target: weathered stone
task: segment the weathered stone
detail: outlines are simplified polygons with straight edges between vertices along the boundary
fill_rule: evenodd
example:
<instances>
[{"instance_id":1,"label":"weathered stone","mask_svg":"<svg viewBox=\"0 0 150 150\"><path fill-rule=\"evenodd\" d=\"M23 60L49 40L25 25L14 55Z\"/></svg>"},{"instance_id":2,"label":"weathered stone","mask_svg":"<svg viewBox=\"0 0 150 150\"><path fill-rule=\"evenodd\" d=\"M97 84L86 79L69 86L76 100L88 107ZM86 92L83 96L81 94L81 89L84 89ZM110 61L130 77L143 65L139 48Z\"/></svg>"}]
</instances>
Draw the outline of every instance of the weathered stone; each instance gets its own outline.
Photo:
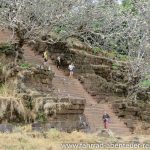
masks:
<instances>
[{"instance_id":1,"label":"weathered stone","mask_svg":"<svg viewBox=\"0 0 150 150\"><path fill-rule=\"evenodd\" d=\"M57 114L81 114L85 111L83 109L79 110L81 109L74 110L70 110L64 109L66 110L59 110L58 109Z\"/></svg>"},{"instance_id":2,"label":"weathered stone","mask_svg":"<svg viewBox=\"0 0 150 150\"><path fill-rule=\"evenodd\" d=\"M45 130L44 126L45 125L38 122L35 123L32 123L32 130L35 131L40 131L40 132Z\"/></svg>"},{"instance_id":3,"label":"weathered stone","mask_svg":"<svg viewBox=\"0 0 150 150\"><path fill-rule=\"evenodd\" d=\"M137 93L137 99L140 100L147 101L149 99L148 94L146 91L141 91Z\"/></svg>"},{"instance_id":4,"label":"weathered stone","mask_svg":"<svg viewBox=\"0 0 150 150\"><path fill-rule=\"evenodd\" d=\"M117 117L125 117L126 113L122 111L119 111L117 115L119 116Z\"/></svg>"},{"instance_id":5,"label":"weathered stone","mask_svg":"<svg viewBox=\"0 0 150 150\"><path fill-rule=\"evenodd\" d=\"M72 104L85 104L86 103L86 99L85 98L71 97L69 99Z\"/></svg>"},{"instance_id":6,"label":"weathered stone","mask_svg":"<svg viewBox=\"0 0 150 150\"><path fill-rule=\"evenodd\" d=\"M134 129L135 127L134 128L134 124L133 120L129 119L125 121L125 125L126 124L128 128Z\"/></svg>"},{"instance_id":7,"label":"weathered stone","mask_svg":"<svg viewBox=\"0 0 150 150\"><path fill-rule=\"evenodd\" d=\"M138 108L134 107L128 107L127 106L126 111L131 112L135 112L139 110Z\"/></svg>"},{"instance_id":8,"label":"weathered stone","mask_svg":"<svg viewBox=\"0 0 150 150\"><path fill-rule=\"evenodd\" d=\"M92 65L93 70L94 68L95 74L96 74L106 79L107 80L111 79L110 78L110 73L111 71L109 66L101 65Z\"/></svg>"},{"instance_id":9,"label":"weathered stone","mask_svg":"<svg viewBox=\"0 0 150 150\"><path fill-rule=\"evenodd\" d=\"M0 124L0 132L12 132L14 127L12 126L14 125L8 124Z\"/></svg>"},{"instance_id":10,"label":"weathered stone","mask_svg":"<svg viewBox=\"0 0 150 150\"><path fill-rule=\"evenodd\" d=\"M86 105L82 104L80 105L69 105L68 108L70 110L77 110L80 109L78 110L83 109L84 111L85 106Z\"/></svg>"},{"instance_id":11,"label":"weathered stone","mask_svg":"<svg viewBox=\"0 0 150 150\"><path fill-rule=\"evenodd\" d=\"M146 122L150 123L150 116L148 115L146 115L142 114L141 116L142 120L146 121Z\"/></svg>"},{"instance_id":12,"label":"weathered stone","mask_svg":"<svg viewBox=\"0 0 150 150\"><path fill-rule=\"evenodd\" d=\"M120 96L126 96L127 94L127 85L125 84L116 84L115 87L115 91L114 92L118 94Z\"/></svg>"}]
</instances>

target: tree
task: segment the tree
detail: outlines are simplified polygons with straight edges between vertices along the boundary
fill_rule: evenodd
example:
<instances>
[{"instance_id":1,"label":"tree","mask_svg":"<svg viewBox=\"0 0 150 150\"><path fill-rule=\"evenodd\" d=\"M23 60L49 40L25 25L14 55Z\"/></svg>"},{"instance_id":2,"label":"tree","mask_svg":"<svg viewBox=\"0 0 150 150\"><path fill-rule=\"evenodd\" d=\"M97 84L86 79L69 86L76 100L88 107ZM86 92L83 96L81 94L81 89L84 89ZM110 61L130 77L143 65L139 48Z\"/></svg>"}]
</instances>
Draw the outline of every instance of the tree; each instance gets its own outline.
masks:
<instances>
[{"instance_id":1,"label":"tree","mask_svg":"<svg viewBox=\"0 0 150 150\"><path fill-rule=\"evenodd\" d=\"M150 12L150 0L123 0L123 3L121 4L116 3L116 0L74 0L75 1L67 0L6 0L8 1L2 0L0 2L0 14L1 18L0 23L1 25L11 29L16 36L18 40L17 48L21 48L28 39L32 40L41 39L41 35L47 35L50 31L58 34L57 38L43 39L43 42L54 43L59 41L63 41L67 38L71 36L75 36L80 38L84 42L88 44L92 47L100 47L106 50L116 50L120 53L128 55L130 60L129 61L130 66L129 79L134 80L135 76L139 75L137 85L149 72L149 66L150 62L149 55L149 32L150 32L149 28L150 20L149 16Z\"/></svg>"},{"instance_id":2,"label":"tree","mask_svg":"<svg viewBox=\"0 0 150 150\"><path fill-rule=\"evenodd\" d=\"M61 27L62 29L62 22L70 20L69 16L71 18L73 13L74 15L74 9L79 7L80 3L82 7L83 0L74 2L69 0L68 1L62 0L32 0L33 1L27 0L12 0L4 1L6 0L1 0L0 3L0 18L1 16L0 25L3 27L11 29L13 33L12 38L16 38L18 42L16 43L16 47L17 51L16 58L18 58L18 54L21 50L21 49L28 39L29 40L34 40L39 38L50 31L54 31L59 28ZM51 42L56 42L54 41L48 41Z\"/></svg>"}]
</instances>

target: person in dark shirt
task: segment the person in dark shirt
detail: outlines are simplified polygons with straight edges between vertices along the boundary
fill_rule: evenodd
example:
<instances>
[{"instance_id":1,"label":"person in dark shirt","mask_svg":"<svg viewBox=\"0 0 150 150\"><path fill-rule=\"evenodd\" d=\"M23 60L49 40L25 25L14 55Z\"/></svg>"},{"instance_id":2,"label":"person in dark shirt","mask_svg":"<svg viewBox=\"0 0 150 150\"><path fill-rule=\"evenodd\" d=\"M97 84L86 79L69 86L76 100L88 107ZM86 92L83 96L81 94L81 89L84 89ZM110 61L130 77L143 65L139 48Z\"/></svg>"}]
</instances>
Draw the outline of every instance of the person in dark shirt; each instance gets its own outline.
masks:
<instances>
[{"instance_id":1,"label":"person in dark shirt","mask_svg":"<svg viewBox=\"0 0 150 150\"><path fill-rule=\"evenodd\" d=\"M110 121L110 117L108 113L106 112L105 111L102 118L103 120L105 130L106 129L110 128L108 127L110 126L108 126Z\"/></svg>"}]
</instances>

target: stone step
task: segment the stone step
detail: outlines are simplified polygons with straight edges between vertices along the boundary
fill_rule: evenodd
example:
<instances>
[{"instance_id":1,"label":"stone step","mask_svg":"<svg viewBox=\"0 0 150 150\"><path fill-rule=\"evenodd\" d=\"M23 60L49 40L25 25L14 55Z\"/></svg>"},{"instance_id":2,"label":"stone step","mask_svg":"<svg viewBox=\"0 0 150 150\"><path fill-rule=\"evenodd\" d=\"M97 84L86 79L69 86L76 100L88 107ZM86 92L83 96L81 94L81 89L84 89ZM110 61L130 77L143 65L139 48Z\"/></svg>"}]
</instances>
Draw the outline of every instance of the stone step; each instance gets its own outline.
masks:
<instances>
[{"instance_id":1,"label":"stone step","mask_svg":"<svg viewBox=\"0 0 150 150\"><path fill-rule=\"evenodd\" d=\"M100 111L90 111L92 112L84 110L84 113L87 115L96 115L96 116L101 114L102 117L104 110ZM106 111L109 113L110 117L114 117L119 118L112 113L114 112L110 112Z\"/></svg>"},{"instance_id":2,"label":"stone step","mask_svg":"<svg viewBox=\"0 0 150 150\"><path fill-rule=\"evenodd\" d=\"M125 125L121 123L117 123L119 124L115 123L110 123L110 126L120 128L126 128L126 125ZM92 124L99 127L100 126L104 126L103 123L104 122L96 122L92 121L91 124ZM88 121L89 123L89 120Z\"/></svg>"},{"instance_id":3,"label":"stone step","mask_svg":"<svg viewBox=\"0 0 150 150\"><path fill-rule=\"evenodd\" d=\"M104 110L108 112L109 113L112 120L111 119L110 128L111 130L120 135L121 134L127 134L129 135L130 133L128 129L125 125L115 114L109 106L110 105L106 103L104 104L97 104L96 101L97 98L95 93L93 96L91 96L89 95L95 92L86 92L85 90L77 79L70 79L63 74L62 71L56 69L56 67L52 64L50 64L51 68L55 71L55 76L52 82L52 83L55 88L55 93L59 96L57 97L69 96L73 97L86 98L86 103L84 113L90 126L92 132L93 131L94 132L98 130L103 129L103 124L102 117ZM39 63L39 64L43 63L43 59L40 55L36 55L31 51L27 50L29 51L25 51L25 56L29 62L30 62L33 64ZM90 105L93 104L95 105Z\"/></svg>"},{"instance_id":4,"label":"stone step","mask_svg":"<svg viewBox=\"0 0 150 150\"><path fill-rule=\"evenodd\" d=\"M109 123L110 126L115 127L121 127L126 128L126 125L121 123ZM92 123L98 126L99 128L99 126L103 126L104 125L103 122L95 122L93 121Z\"/></svg>"}]
</instances>

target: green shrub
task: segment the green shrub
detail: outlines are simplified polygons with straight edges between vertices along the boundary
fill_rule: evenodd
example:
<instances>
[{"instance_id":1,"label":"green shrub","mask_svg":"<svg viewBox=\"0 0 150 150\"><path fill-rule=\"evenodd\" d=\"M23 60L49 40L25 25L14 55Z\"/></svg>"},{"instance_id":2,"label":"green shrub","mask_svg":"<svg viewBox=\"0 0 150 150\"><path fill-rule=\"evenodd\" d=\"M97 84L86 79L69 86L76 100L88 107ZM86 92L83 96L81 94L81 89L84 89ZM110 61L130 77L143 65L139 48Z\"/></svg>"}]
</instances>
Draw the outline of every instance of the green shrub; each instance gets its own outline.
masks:
<instances>
[{"instance_id":1,"label":"green shrub","mask_svg":"<svg viewBox=\"0 0 150 150\"><path fill-rule=\"evenodd\" d=\"M128 56L126 55L118 54L118 56L116 56L120 59L119 60L123 61L127 61L128 60Z\"/></svg>"},{"instance_id":2,"label":"green shrub","mask_svg":"<svg viewBox=\"0 0 150 150\"><path fill-rule=\"evenodd\" d=\"M116 64L113 64L112 67L113 70L118 70L119 68L120 67Z\"/></svg>"},{"instance_id":3,"label":"green shrub","mask_svg":"<svg viewBox=\"0 0 150 150\"><path fill-rule=\"evenodd\" d=\"M102 50L102 49L98 47L94 47L93 49L93 53L96 54L103 51Z\"/></svg>"},{"instance_id":4,"label":"green shrub","mask_svg":"<svg viewBox=\"0 0 150 150\"><path fill-rule=\"evenodd\" d=\"M0 53L5 53L7 55L15 55L15 47L12 45L8 43L3 43L1 44L0 45Z\"/></svg>"},{"instance_id":5,"label":"green shrub","mask_svg":"<svg viewBox=\"0 0 150 150\"><path fill-rule=\"evenodd\" d=\"M128 56L127 55L123 55L114 50L109 52L108 51L107 56L111 58L115 58L121 61L127 61L128 60Z\"/></svg>"},{"instance_id":6,"label":"green shrub","mask_svg":"<svg viewBox=\"0 0 150 150\"><path fill-rule=\"evenodd\" d=\"M146 88L150 87L150 80L144 80L139 83L140 87Z\"/></svg>"},{"instance_id":7,"label":"green shrub","mask_svg":"<svg viewBox=\"0 0 150 150\"><path fill-rule=\"evenodd\" d=\"M107 56L111 58L113 58L117 57L118 53L115 51L111 51L107 53Z\"/></svg>"},{"instance_id":8,"label":"green shrub","mask_svg":"<svg viewBox=\"0 0 150 150\"><path fill-rule=\"evenodd\" d=\"M27 63L23 63L19 66L23 69L28 69L32 66L31 65Z\"/></svg>"},{"instance_id":9,"label":"green shrub","mask_svg":"<svg viewBox=\"0 0 150 150\"><path fill-rule=\"evenodd\" d=\"M46 114L45 116L44 112L38 112L37 117L36 119L40 122L45 122L46 120Z\"/></svg>"}]
</instances>

